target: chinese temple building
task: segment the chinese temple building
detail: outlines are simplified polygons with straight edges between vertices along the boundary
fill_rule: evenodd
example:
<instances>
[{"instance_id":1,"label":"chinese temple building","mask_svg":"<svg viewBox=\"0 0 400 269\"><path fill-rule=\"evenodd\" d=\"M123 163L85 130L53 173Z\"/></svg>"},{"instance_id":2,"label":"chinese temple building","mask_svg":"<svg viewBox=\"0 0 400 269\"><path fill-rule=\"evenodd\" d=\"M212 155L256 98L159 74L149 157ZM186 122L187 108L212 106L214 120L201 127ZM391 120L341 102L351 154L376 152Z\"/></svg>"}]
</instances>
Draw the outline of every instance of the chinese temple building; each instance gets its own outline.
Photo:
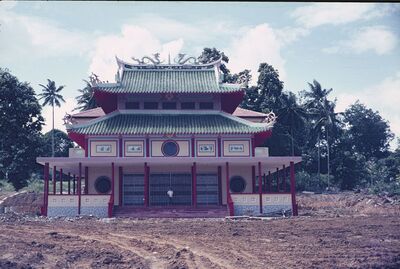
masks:
<instances>
[{"instance_id":1,"label":"chinese temple building","mask_svg":"<svg viewBox=\"0 0 400 269\"><path fill-rule=\"evenodd\" d=\"M182 53L174 63L163 64L155 53L155 58L144 57L140 60L133 58L137 63L127 63L117 58L118 69L115 83L94 82L94 97L99 107L68 116L66 120L67 135L81 147L70 149L69 157L40 157L36 160L44 166L44 202L42 213L47 216L61 216L94 215L100 217L123 216L135 216L218 217L232 215L269 215L286 213L297 215L295 192L294 166L301 161L301 157L269 156L268 149L262 146L271 134L276 117L273 113L266 114L238 108L244 96L244 85L223 83L220 68L221 60L202 65L193 57L186 58Z\"/></svg>"}]
</instances>

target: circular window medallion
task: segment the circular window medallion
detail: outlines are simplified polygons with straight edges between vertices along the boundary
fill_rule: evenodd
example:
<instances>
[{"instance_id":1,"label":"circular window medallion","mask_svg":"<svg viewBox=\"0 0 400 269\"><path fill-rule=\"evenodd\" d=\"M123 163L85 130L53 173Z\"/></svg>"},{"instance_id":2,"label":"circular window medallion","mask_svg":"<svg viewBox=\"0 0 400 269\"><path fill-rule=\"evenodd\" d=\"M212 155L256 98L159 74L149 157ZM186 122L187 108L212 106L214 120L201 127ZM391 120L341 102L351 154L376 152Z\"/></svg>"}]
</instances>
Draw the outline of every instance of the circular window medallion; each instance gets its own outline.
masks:
<instances>
[{"instance_id":1,"label":"circular window medallion","mask_svg":"<svg viewBox=\"0 0 400 269\"><path fill-rule=\"evenodd\" d=\"M240 193L244 191L246 186L246 182L243 177L239 176L232 176L230 180L230 190L234 193Z\"/></svg>"},{"instance_id":2,"label":"circular window medallion","mask_svg":"<svg viewBox=\"0 0 400 269\"><path fill-rule=\"evenodd\" d=\"M101 176L97 178L95 182L95 189L98 193L105 194L110 192L111 188L111 180L106 176Z\"/></svg>"},{"instance_id":3,"label":"circular window medallion","mask_svg":"<svg viewBox=\"0 0 400 269\"><path fill-rule=\"evenodd\" d=\"M165 141L162 145L162 152L164 156L177 156L179 152L179 145L174 141Z\"/></svg>"}]
</instances>

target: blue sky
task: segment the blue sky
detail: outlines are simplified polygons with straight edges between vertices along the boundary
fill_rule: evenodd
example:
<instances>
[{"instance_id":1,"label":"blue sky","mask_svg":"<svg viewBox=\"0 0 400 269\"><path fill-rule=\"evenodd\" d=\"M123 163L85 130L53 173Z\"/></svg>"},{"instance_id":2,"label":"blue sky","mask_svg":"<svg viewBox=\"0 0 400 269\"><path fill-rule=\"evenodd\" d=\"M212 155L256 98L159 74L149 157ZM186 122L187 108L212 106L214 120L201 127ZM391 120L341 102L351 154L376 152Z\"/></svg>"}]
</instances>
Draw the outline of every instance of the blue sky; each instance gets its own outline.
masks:
<instances>
[{"instance_id":1,"label":"blue sky","mask_svg":"<svg viewBox=\"0 0 400 269\"><path fill-rule=\"evenodd\" d=\"M342 111L357 99L379 112L390 122L392 130L400 137L400 26L400 4L342 3L319 3L315 4L295 3L175 2L0 2L0 67L7 67L22 80L30 82L36 91L40 91L39 83L46 83L47 77L66 87L64 93L67 103L58 110L57 126L63 129L61 117L74 108L77 89L84 85L82 81L92 72L99 74L101 79L112 81L116 72L115 55L127 61L133 56L139 57L161 51L163 56L180 52L198 56L203 47L215 47L225 52L231 58L228 66L233 72L251 68L253 77L257 77L257 67L260 62L268 62L278 69L286 89L296 92L307 88L307 82L317 79L325 88L334 88L331 98L338 97L337 110ZM50 108L43 110L46 121L50 122Z\"/></svg>"}]
</instances>

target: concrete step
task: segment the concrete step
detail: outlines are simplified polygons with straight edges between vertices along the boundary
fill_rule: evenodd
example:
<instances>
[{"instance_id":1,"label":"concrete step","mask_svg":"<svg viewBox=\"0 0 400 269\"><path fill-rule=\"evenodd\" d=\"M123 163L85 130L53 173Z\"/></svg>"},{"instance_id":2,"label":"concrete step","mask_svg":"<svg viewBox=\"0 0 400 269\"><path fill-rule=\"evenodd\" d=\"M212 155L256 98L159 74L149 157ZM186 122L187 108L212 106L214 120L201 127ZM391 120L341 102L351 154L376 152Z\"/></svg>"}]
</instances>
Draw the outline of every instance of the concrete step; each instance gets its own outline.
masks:
<instances>
[{"instance_id":1,"label":"concrete step","mask_svg":"<svg viewBox=\"0 0 400 269\"><path fill-rule=\"evenodd\" d=\"M151 207L147 208L141 207L116 207L113 212L115 217L152 218L217 218L224 217L228 215L228 211L226 206L217 206L219 207L195 208L190 208L186 207L182 208L178 207L171 208L171 207L165 208L167 207L155 207L157 208Z\"/></svg>"}]
</instances>

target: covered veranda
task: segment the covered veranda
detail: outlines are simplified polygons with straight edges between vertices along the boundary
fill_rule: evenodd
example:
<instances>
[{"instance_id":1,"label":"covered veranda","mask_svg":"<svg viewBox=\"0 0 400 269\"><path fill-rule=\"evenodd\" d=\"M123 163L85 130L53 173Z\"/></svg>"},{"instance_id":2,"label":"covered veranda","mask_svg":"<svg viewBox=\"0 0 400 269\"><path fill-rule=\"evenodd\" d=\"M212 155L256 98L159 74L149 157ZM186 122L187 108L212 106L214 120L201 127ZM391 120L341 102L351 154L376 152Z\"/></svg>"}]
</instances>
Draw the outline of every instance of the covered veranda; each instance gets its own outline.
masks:
<instances>
[{"instance_id":1,"label":"covered veranda","mask_svg":"<svg viewBox=\"0 0 400 269\"><path fill-rule=\"evenodd\" d=\"M139 157L135 158L111 157L103 157L93 158L81 157L73 158L69 157L61 158L41 157L36 160L44 166L44 196L43 215L49 215L49 209L67 206L69 202L71 214L81 215L90 214L96 214L100 211L110 217L113 215L113 207L122 205L122 178L125 171L134 168L143 174L143 209L151 207L149 185L150 174L154 171L168 170L172 167L179 167L191 174L191 202L190 207L195 208L199 206L196 184L198 173L205 169L208 171L213 170L218 176L218 205L227 205L230 215L246 213L250 207L254 213L264 214L268 209L264 206L271 201L278 201L277 195L286 199L290 199L289 204L293 215L297 215L297 209L295 195L295 164L301 162L301 157L170 157ZM89 188L89 171L104 169L110 171L111 189L108 194L97 194ZM251 171L249 186L242 193L232 193L230 189L230 179L241 166ZM54 183L50 191L50 179ZM66 180L68 188L62 187ZM53 170L52 178L50 178L50 170ZM58 177L54 171L59 172Z\"/></svg>"}]
</instances>

